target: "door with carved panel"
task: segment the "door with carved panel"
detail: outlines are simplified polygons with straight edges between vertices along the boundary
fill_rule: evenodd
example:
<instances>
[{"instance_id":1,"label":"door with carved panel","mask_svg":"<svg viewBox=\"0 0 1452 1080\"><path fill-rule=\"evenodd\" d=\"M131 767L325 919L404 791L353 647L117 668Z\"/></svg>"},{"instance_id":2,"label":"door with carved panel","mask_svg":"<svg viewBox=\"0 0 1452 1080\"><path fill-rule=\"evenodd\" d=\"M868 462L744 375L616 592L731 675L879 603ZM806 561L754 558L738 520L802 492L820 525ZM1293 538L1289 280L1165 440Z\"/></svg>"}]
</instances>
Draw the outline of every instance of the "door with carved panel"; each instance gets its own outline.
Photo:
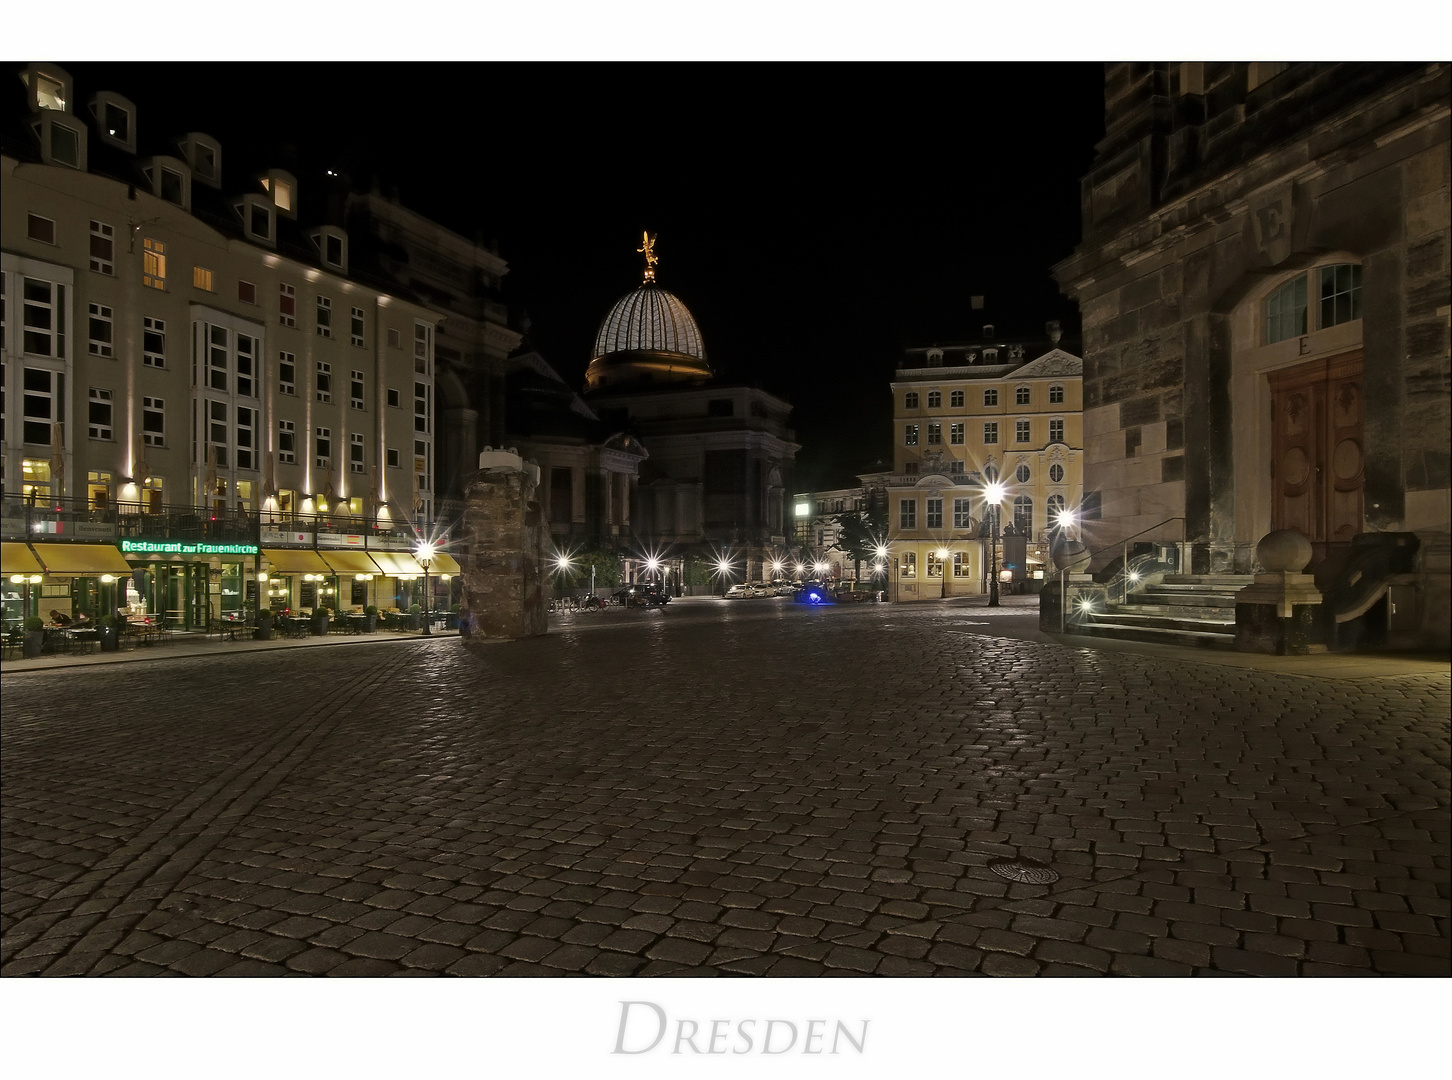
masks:
<instances>
[{"instance_id":1,"label":"door with carved panel","mask_svg":"<svg viewBox=\"0 0 1452 1080\"><path fill-rule=\"evenodd\" d=\"M1314 361L1270 374L1269 379L1272 396L1273 499L1272 528L1296 528L1314 543L1350 541L1362 528L1364 516L1364 465L1362 359L1360 352Z\"/></svg>"}]
</instances>

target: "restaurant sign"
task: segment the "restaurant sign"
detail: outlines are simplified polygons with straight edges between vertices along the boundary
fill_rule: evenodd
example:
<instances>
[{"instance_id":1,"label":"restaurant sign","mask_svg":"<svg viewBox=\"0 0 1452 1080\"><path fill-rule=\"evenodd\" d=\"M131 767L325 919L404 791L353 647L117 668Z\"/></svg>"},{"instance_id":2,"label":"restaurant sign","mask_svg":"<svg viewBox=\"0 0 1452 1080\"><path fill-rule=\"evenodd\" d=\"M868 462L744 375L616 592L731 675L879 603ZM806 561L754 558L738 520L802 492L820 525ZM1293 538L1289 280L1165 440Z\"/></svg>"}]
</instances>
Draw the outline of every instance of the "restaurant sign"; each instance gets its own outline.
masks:
<instances>
[{"instance_id":1,"label":"restaurant sign","mask_svg":"<svg viewBox=\"0 0 1452 1080\"><path fill-rule=\"evenodd\" d=\"M144 555L156 554L171 555L257 555L259 551L258 545L245 543L213 543L200 541L144 540L121 540L118 545L123 554Z\"/></svg>"}]
</instances>

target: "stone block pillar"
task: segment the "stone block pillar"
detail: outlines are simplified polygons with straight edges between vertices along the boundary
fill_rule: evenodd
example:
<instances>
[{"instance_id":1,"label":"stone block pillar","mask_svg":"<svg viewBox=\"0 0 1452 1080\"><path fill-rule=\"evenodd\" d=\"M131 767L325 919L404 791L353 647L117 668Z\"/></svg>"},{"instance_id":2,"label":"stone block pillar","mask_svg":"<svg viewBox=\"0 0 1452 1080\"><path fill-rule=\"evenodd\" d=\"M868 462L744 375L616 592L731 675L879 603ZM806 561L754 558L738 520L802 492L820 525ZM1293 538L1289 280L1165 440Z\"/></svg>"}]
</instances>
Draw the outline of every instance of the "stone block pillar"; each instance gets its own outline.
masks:
<instances>
[{"instance_id":1,"label":"stone block pillar","mask_svg":"<svg viewBox=\"0 0 1452 1080\"><path fill-rule=\"evenodd\" d=\"M523 461L516 451L486 449L479 456L479 469L465 483L463 602L475 618L474 632L464 639L467 646L539 635L547 632L544 578L546 559L547 528L537 499L541 472L535 463Z\"/></svg>"},{"instance_id":2,"label":"stone block pillar","mask_svg":"<svg viewBox=\"0 0 1452 1080\"><path fill-rule=\"evenodd\" d=\"M1313 576L1302 572L1312 557L1311 543L1299 531L1287 529L1270 532L1257 545L1256 556L1264 572L1257 574L1253 584L1236 593L1236 648L1240 651L1292 656L1327 651L1320 633L1316 609L1323 598L1315 585Z\"/></svg>"}]
</instances>

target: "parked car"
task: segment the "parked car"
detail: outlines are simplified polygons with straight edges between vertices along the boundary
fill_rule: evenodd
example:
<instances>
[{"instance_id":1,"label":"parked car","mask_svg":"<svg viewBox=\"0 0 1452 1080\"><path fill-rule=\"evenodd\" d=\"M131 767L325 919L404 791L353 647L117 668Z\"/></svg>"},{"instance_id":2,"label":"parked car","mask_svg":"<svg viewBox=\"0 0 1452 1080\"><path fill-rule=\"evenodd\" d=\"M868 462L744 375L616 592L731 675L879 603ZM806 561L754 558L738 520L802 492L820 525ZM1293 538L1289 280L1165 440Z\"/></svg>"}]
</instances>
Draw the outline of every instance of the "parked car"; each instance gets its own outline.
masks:
<instances>
[{"instance_id":1,"label":"parked car","mask_svg":"<svg viewBox=\"0 0 1452 1080\"><path fill-rule=\"evenodd\" d=\"M855 581L841 582L834 591L834 599L839 602L873 602L879 600L880 592L871 582Z\"/></svg>"},{"instance_id":2,"label":"parked car","mask_svg":"<svg viewBox=\"0 0 1452 1080\"><path fill-rule=\"evenodd\" d=\"M755 587L748 583L740 583L731 586L725 594L725 598L730 599L738 599L751 598L758 595Z\"/></svg>"},{"instance_id":3,"label":"parked car","mask_svg":"<svg viewBox=\"0 0 1452 1080\"><path fill-rule=\"evenodd\" d=\"M669 594L662 591L657 583L645 583L626 586L613 594L614 601L629 607L663 606L669 602L670 598Z\"/></svg>"}]
</instances>

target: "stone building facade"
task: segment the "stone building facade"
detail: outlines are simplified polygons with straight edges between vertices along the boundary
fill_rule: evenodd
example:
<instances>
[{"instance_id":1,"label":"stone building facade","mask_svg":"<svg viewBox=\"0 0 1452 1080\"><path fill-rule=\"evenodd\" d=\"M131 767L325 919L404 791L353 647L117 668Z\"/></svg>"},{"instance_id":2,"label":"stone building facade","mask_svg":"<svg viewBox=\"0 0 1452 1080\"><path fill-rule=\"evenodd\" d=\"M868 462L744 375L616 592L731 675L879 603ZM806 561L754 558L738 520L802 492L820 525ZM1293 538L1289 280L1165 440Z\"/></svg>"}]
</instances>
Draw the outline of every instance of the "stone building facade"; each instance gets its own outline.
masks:
<instances>
[{"instance_id":1,"label":"stone building facade","mask_svg":"<svg viewBox=\"0 0 1452 1080\"><path fill-rule=\"evenodd\" d=\"M1194 572L1251 571L1256 543L1274 528L1297 528L1310 539L1318 562L1364 533L1416 533L1424 553L1445 552L1449 518L1449 68L1446 64L1115 63L1106 66L1106 133L1082 188L1083 241L1054 271L1063 290L1078 302L1083 316L1085 487L1102 500L1102 520L1089 523L1087 543L1099 548L1136 535L1190 542Z\"/></svg>"}]
</instances>

